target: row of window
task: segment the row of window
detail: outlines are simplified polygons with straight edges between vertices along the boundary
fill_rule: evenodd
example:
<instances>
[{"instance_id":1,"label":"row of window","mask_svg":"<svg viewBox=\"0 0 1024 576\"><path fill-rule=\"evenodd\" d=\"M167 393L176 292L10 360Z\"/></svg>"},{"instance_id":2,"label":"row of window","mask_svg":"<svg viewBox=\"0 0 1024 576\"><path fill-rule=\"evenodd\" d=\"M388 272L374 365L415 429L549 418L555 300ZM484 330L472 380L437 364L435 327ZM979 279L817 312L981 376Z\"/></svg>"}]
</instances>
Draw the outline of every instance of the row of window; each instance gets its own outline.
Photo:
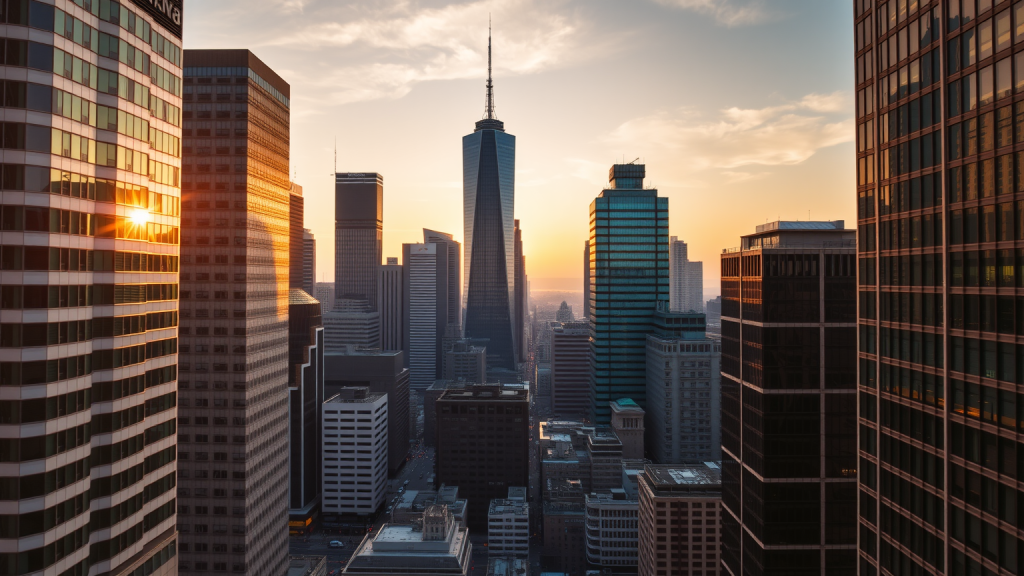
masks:
<instances>
[{"instance_id":1,"label":"row of window","mask_svg":"<svg viewBox=\"0 0 1024 576\"><path fill-rule=\"evenodd\" d=\"M152 388L175 380L177 373L177 365L172 365L166 367L151 369L142 374L107 382L93 382L93 402L105 402L115 400L144 392L148 388Z\"/></svg>"},{"instance_id":2,"label":"row of window","mask_svg":"<svg viewBox=\"0 0 1024 576\"><path fill-rule=\"evenodd\" d=\"M152 213L159 213L175 216L180 215L180 199L175 196L161 194L150 190L144 186L89 176L47 167L6 164L2 166L2 186L4 190L48 193L131 206L146 208Z\"/></svg>"},{"instance_id":3,"label":"row of window","mask_svg":"<svg viewBox=\"0 0 1024 576\"><path fill-rule=\"evenodd\" d=\"M879 353L882 357L911 362L937 368L943 368L944 348L942 335L894 328L880 327Z\"/></svg>"},{"instance_id":4,"label":"row of window","mask_svg":"<svg viewBox=\"0 0 1024 576\"><path fill-rule=\"evenodd\" d=\"M930 11L924 13L920 18L913 21L885 40L879 43L879 70L884 71L940 39L941 31L939 8L936 7ZM868 18L865 28L865 32L870 32L870 21Z\"/></svg>"},{"instance_id":5,"label":"row of window","mask_svg":"<svg viewBox=\"0 0 1024 576\"><path fill-rule=\"evenodd\" d=\"M926 53L895 71L887 75L880 76L879 80L882 105L891 104L925 89L941 80L941 56L939 50L936 49Z\"/></svg>"},{"instance_id":6,"label":"row of window","mask_svg":"<svg viewBox=\"0 0 1024 576\"><path fill-rule=\"evenodd\" d=\"M0 309L30 309L76 307L117 304L133 304L178 299L178 284L99 285L73 285L51 286L41 285L7 285L0 287Z\"/></svg>"}]
</instances>

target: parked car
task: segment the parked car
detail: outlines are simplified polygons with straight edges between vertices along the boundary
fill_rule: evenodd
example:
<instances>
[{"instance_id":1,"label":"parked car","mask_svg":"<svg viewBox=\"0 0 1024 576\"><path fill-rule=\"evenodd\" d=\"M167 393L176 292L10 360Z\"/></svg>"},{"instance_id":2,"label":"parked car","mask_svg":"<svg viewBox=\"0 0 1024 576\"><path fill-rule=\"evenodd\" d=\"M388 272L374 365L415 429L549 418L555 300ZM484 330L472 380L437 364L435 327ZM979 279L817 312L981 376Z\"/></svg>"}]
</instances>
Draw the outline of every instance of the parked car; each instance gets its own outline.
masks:
<instances>
[{"instance_id":1,"label":"parked car","mask_svg":"<svg viewBox=\"0 0 1024 576\"><path fill-rule=\"evenodd\" d=\"M343 548L345 544L341 541L333 540L329 542L329 547L334 548Z\"/></svg>"}]
</instances>

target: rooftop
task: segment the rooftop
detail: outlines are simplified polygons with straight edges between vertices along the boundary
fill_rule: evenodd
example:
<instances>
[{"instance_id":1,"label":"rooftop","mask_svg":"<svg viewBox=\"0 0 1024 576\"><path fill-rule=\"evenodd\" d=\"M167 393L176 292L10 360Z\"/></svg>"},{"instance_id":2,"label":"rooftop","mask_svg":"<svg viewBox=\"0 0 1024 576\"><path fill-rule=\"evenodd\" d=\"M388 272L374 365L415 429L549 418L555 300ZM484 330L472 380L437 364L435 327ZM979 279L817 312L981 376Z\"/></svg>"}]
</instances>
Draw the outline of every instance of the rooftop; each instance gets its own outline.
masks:
<instances>
[{"instance_id":1,"label":"rooftop","mask_svg":"<svg viewBox=\"0 0 1024 576\"><path fill-rule=\"evenodd\" d=\"M615 400L610 403L612 411L621 412L633 411L643 413L643 409L633 400L629 398L623 398L621 399Z\"/></svg>"},{"instance_id":2,"label":"rooftop","mask_svg":"<svg viewBox=\"0 0 1024 576\"><path fill-rule=\"evenodd\" d=\"M362 404L376 402L382 398L386 397L386 393L380 393L370 392L368 387L345 387L340 389L339 393L325 400L324 404L337 404L358 403Z\"/></svg>"},{"instance_id":3,"label":"rooftop","mask_svg":"<svg viewBox=\"0 0 1024 576\"><path fill-rule=\"evenodd\" d=\"M523 516L528 515L528 505L525 501L505 499L492 499L489 506L488 515L496 515L511 514Z\"/></svg>"},{"instance_id":4,"label":"rooftop","mask_svg":"<svg viewBox=\"0 0 1024 576\"><path fill-rule=\"evenodd\" d=\"M778 230L843 230L845 223L842 219L834 221L781 221L769 222L765 224L756 226L756 232L760 233Z\"/></svg>"},{"instance_id":5,"label":"rooftop","mask_svg":"<svg viewBox=\"0 0 1024 576\"><path fill-rule=\"evenodd\" d=\"M438 400L460 401L475 400L528 401L528 390L524 387L514 388L510 386L492 384L484 385L472 386L460 389L447 389Z\"/></svg>"},{"instance_id":6,"label":"rooftop","mask_svg":"<svg viewBox=\"0 0 1024 576\"><path fill-rule=\"evenodd\" d=\"M643 477L652 489L660 491L683 492L694 490L721 490L721 470L718 464L713 462L706 462L702 463L665 465L646 465Z\"/></svg>"},{"instance_id":7,"label":"rooftop","mask_svg":"<svg viewBox=\"0 0 1024 576\"><path fill-rule=\"evenodd\" d=\"M529 572L528 558L518 558L511 556L492 556L488 558L486 576L527 576Z\"/></svg>"}]
</instances>

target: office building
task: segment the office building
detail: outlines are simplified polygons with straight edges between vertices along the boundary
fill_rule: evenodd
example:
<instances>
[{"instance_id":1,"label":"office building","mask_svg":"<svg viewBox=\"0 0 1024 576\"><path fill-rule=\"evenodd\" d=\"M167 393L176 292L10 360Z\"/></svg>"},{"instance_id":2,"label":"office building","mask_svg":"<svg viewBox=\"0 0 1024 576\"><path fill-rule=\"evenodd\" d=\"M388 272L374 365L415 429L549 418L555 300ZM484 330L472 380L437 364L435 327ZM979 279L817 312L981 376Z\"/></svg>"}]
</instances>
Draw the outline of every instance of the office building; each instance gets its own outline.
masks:
<instances>
[{"instance_id":1,"label":"office building","mask_svg":"<svg viewBox=\"0 0 1024 576\"><path fill-rule=\"evenodd\" d=\"M506 554L500 555L496 555L489 549L490 556L488 556L485 576L529 576L529 559Z\"/></svg>"},{"instance_id":2,"label":"office building","mask_svg":"<svg viewBox=\"0 0 1024 576\"><path fill-rule=\"evenodd\" d=\"M669 300L668 215L668 198L659 197L656 189L644 188L645 166L641 164L617 164L609 170L610 187L601 193L590 205L591 232L590 245L591 270L590 309L593 371L591 389L593 422L607 424L610 416L609 402L621 398L630 398L645 408L646 338L657 302Z\"/></svg>"},{"instance_id":3,"label":"office building","mask_svg":"<svg viewBox=\"0 0 1024 576\"><path fill-rule=\"evenodd\" d=\"M327 561L326 556L304 556L290 555L287 576L327 576Z\"/></svg>"},{"instance_id":4,"label":"office building","mask_svg":"<svg viewBox=\"0 0 1024 576\"><path fill-rule=\"evenodd\" d=\"M622 398L610 403L611 413L610 426L621 444L622 459L640 459L644 458L645 411L629 398Z\"/></svg>"},{"instance_id":5,"label":"office building","mask_svg":"<svg viewBox=\"0 0 1024 576\"><path fill-rule=\"evenodd\" d=\"M303 229L302 242L302 284L301 288L306 291L309 295L314 296L315 291L316 265L316 242L315 237L312 231L308 229Z\"/></svg>"},{"instance_id":6,"label":"office building","mask_svg":"<svg viewBox=\"0 0 1024 576\"><path fill-rule=\"evenodd\" d=\"M716 464L709 462L700 464L680 465L646 466L639 478L639 547L638 576L716 576L721 573L718 536L720 529L722 489L720 467Z\"/></svg>"},{"instance_id":7,"label":"office building","mask_svg":"<svg viewBox=\"0 0 1024 576\"><path fill-rule=\"evenodd\" d=\"M341 574L348 576L378 576L385 574L392 576L419 576L425 574L441 576L465 576L469 573L472 548L467 528L459 526L446 505L433 505L427 507L420 522L412 524L385 524L378 530L369 532L355 550Z\"/></svg>"},{"instance_id":8,"label":"office building","mask_svg":"<svg viewBox=\"0 0 1024 576\"><path fill-rule=\"evenodd\" d=\"M323 439L322 444L323 457L321 510L325 514L339 515L348 514L363 516L375 513L385 501L388 475L388 443L389 409L387 393L370 392L368 387L342 387L322 404Z\"/></svg>"},{"instance_id":9,"label":"office building","mask_svg":"<svg viewBox=\"0 0 1024 576\"><path fill-rule=\"evenodd\" d=\"M722 480L723 488L722 557L725 569L732 574L762 573L818 574L855 568L857 482L856 371L855 231L845 229L842 221L824 222L773 222L757 226L756 233L741 237L741 247L724 251L721 258L723 300L722 323Z\"/></svg>"},{"instance_id":10,"label":"office building","mask_svg":"<svg viewBox=\"0 0 1024 576\"><path fill-rule=\"evenodd\" d=\"M583 303L584 309L583 314L583 318L589 321L591 312L590 306L591 272L590 241L586 239L583 255L584 262L583 271Z\"/></svg>"},{"instance_id":11,"label":"office building","mask_svg":"<svg viewBox=\"0 0 1024 576\"><path fill-rule=\"evenodd\" d=\"M461 389L467 387L470 383L466 381L461 381L445 379L441 379L436 381L423 392L424 414L424 436L423 441L426 446L434 446L436 441L436 401L444 392L450 388L454 388Z\"/></svg>"},{"instance_id":12,"label":"office building","mask_svg":"<svg viewBox=\"0 0 1024 576\"><path fill-rule=\"evenodd\" d=\"M335 293L333 282L317 282L314 287L315 293L313 295L321 304L321 311L323 315L334 309Z\"/></svg>"},{"instance_id":13,"label":"office building","mask_svg":"<svg viewBox=\"0 0 1024 576\"><path fill-rule=\"evenodd\" d=\"M1014 335L1024 332L1013 298L1020 299L1021 272L1008 241L1024 238L1021 219L1010 216L1012 195L1021 192L1023 181L1012 176L1024 167L1015 150L1014 132L1021 133L1012 67L1021 78L1022 7L1007 1L854 4L856 85L859 319L860 514L859 569L862 574L929 572L963 574L1019 572L1024 552L1020 530L1014 530L1008 497L1017 490L1019 511L1024 447L1024 392L1020 368L1024 352L1014 345ZM913 123L900 124L899 111L922 111ZM920 232L901 236L900 229L920 222ZM1010 473L1008 456L1017 452L1017 474ZM900 70L922 71L901 84ZM901 37L914 38L900 49Z\"/></svg>"},{"instance_id":14,"label":"office building","mask_svg":"<svg viewBox=\"0 0 1024 576\"><path fill-rule=\"evenodd\" d=\"M605 491L622 487L622 477L623 445L614 431L608 425L588 426L578 420L541 421L538 442L542 490L542 498L546 500L553 496L548 492L551 488L561 486L563 482L578 482L583 492Z\"/></svg>"},{"instance_id":15,"label":"office building","mask_svg":"<svg viewBox=\"0 0 1024 576\"><path fill-rule=\"evenodd\" d=\"M378 270L382 262L383 220L383 176L377 173L337 173L335 180L335 284L336 298L364 301L371 311L376 311Z\"/></svg>"},{"instance_id":16,"label":"office building","mask_svg":"<svg viewBox=\"0 0 1024 576\"><path fill-rule=\"evenodd\" d=\"M458 526L466 527L466 516L467 500L458 496L458 486L442 486L437 490L407 490L402 493L395 505L389 521L394 524L409 524L422 519L424 513L427 507L434 505L446 505Z\"/></svg>"},{"instance_id":17,"label":"office building","mask_svg":"<svg viewBox=\"0 0 1024 576\"><path fill-rule=\"evenodd\" d=\"M585 505L581 494L578 501L569 501L562 499L544 499L542 503L543 515L543 543L542 566L548 569L556 570L575 575L584 573L586 569L586 546Z\"/></svg>"},{"instance_id":18,"label":"office building","mask_svg":"<svg viewBox=\"0 0 1024 576\"><path fill-rule=\"evenodd\" d=\"M706 315L706 331L708 336L720 341L721 335L721 314L722 304L721 295L715 298L707 301L705 305Z\"/></svg>"},{"instance_id":19,"label":"office building","mask_svg":"<svg viewBox=\"0 0 1024 576\"><path fill-rule=\"evenodd\" d=\"M288 252L289 274L289 287L303 289L303 273L304 243L303 237L304 229L304 200L302 187L294 182L289 182L289 227Z\"/></svg>"},{"instance_id":20,"label":"office building","mask_svg":"<svg viewBox=\"0 0 1024 576\"><path fill-rule=\"evenodd\" d=\"M292 287L290 291L289 314L289 364L288 385L289 453L289 527L291 533L303 533L311 529L320 495L321 447L322 430L320 412L324 397L324 348L320 304L302 289Z\"/></svg>"},{"instance_id":21,"label":"office building","mask_svg":"<svg viewBox=\"0 0 1024 576\"><path fill-rule=\"evenodd\" d=\"M70 3L8 2L2 10L5 50L1 200L3 230L0 234L0 379L3 395L0 422L0 498L4 499L0 535L0 571L21 574L121 573L143 562L160 575L176 573L175 484L178 296L182 86L181 39L181 2L166 3L176 21L145 1L125 1L116 15L81 10ZM118 99L117 82L133 82L137 97ZM72 31L92 30L83 47ZM113 60L96 53L112 41ZM132 474L133 483L114 483L122 474ZM138 68L117 64L130 56ZM121 502L139 503L135 508L120 507Z\"/></svg>"},{"instance_id":22,"label":"office building","mask_svg":"<svg viewBox=\"0 0 1024 576\"><path fill-rule=\"evenodd\" d=\"M378 311L380 322L380 346L383 351L399 351L404 350L403 333L405 326L405 292L404 287L403 268L396 257L388 257L386 263L379 268L378 281Z\"/></svg>"},{"instance_id":23,"label":"office building","mask_svg":"<svg viewBox=\"0 0 1024 576\"><path fill-rule=\"evenodd\" d=\"M527 288L526 283L525 258L523 253L522 232L519 219L514 219L514 278L515 286L514 290L515 310L514 322L515 342L518 363L525 362L527 353L525 336L526 332L526 320L528 316L526 309L526 300Z\"/></svg>"},{"instance_id":24,"label":"office building","mask_svg":"<svg viewBox=\"0 0 1024 576\"><path fill-rule=\"evenodd\" d=\"M503 123L495 117L492 82L490 72L490 38L488 48L488 73L484 119L477 122L473 133L463 137L464 225L465 258L464 289L465 309L464 336L488 340L488 368L516 371L518 354L515 339L518 333L514 327L516 315L515 284L514 198L515 136L505 132Z\"/></svg>"},{"instance_id":25,"label":"office building","mask_svg":"<svg viewBox=\"0 0 1024 576\"><path fill-rule=\"evenodd\" d=\"M639 532L638 521L639 503L636 496L628 496L620 487L607 491L591 493L585 496L586 558L589 570L604 570L610 573L635 573L638 565L638 554Z\"/></svg>"},{"instance_id":26,"label":"office building","mask_svg":"<svg viewBox=\"0 0 1024 576\"><path fill-rule=\"evenodd\" d=\"M409 451L410 435L410 405L409 372L403 365L402 351L357 350L349 347L342 353L332 353L328 350L325 356L325 397L329 397L339 392L342 387L365 386L373 393L387 394L388 400L389 474L395 475L405 462Z\"/></svg>"},{"instance_id":27,"label":"office building","mask_svg":"<svg viewBox=\"0 0 1024 576\"><path fill-rule=\"evenodd\" d=\"M332 353L340 353L350 346L359 349L380 349L381 324L379 312L371 308L365 300L359 300L336 298L334 309L322 315L325 331L325 343L326 351Z\"/></svg>"},{"instance_id":28,"label":"office building","mask_svg":"<svg viewBox=\"0 0 1024 576\"><path fill-rule=\"evenodd\" d=\"M447 274L446 333L453 332L455 337L461 336L462 314L462 288L460 277L462 271L461 244L453 239L451 234L432 230L423 229L424 243L439 245L438 251L447 251Z\"/></svg>"},{"instance_id":29,"label":"office building","mask_svg":"<svg viewBox=\"0 0 1024 576\"><path fill-rule=\"evenodd\" d=\"M254 574L280 574L286 570L288 559L287 527L289 476L288 382L289 378L289 263L291 184L289 180L289 85L252 53L244 50L189 50L184 52L185 121L181 253L181 354L179 358L178 448L179 572L186 573L222 568ZM210 121L212 106L232 120Z\"/></svg>"},{"instance_id":30,"label":"office building","mask_svg":"<svg viewBox=\"0 0 1024 576\"><path fill-rule=\"evenodd\" d=\"M672 312L691 312L700 313L704 311L703 288L703 264L699 261L689 261L688 256L687 244L673 235L670 239L670 307Z\"/></svg>"},{"instance_id":31,"label":"office building","mask_svg":"<svg viewBox=\"0 0 1024 576\"><path fill-rule=\"evenodd\" d=\"M510 486L528 486L529 412L529 396L527 388L499 385L482 385L444 391L436 401L436 435L435 484L456 485L469 502L469 526L480 529L486 526L488 506L491 499L505 497Z\"/></svg>"},{"instance_id":32,"label":"office building","mask_svg":"<svg viewBox=\"0 0 1024 576\"><path fill-rule=\"evenodd\" d=\"M589 322L564 323L552 330L550 347L551 353L550 367L552 414L560 418L583 418L589 416L591 403L590 395L591 362L590 331Z\"/></svg>"},{"instance_id":33,"label":"office building","mask_svg":"<svg viewBox=\"0 0 1024 576\"><path fill-rule=\"evenodd\" d=\"M488 553L497 555L528 556L530 531L529 516L529 506L524 499L507 499L492 499L489 506L487 527L488 545Z\"/></svg>"},{"instance_id":34,"label":"office building","mask_svg":"<svg viewBox=\"0 0 1024 576\"><path fill-rule=\"evenodd\" d=\"M442 375L442 344L449 321L448 307L451 301L449 297L449 278L448 251L444 243L422 243L418 244L403 244L403 279L408 289L404 295L405 325L403 333L407 364L410 370L410 380L413 388L423 390Z\"/></svg>"},{"instance_id":35,"label":"office building","mask_svg":"<svg viewBox=\"0 0 1024 576\"><path fill-rule=\"evenodd\" d=\"M451 349L445 352L446 357L444 379L449 380L463 380L469 383L487 383L486 372L486 347L474 345L473 341L469 339L462 339L453 343Z\"/></svg>"},{"instance_id":36,"label":"office building","mask_svg":"<svg viewBox=\"0 0 1024 576\"><path fill-rule=\"evenodd\" d=\"M555 315L555 321L561 323L566 323L575 321L576 319L573 313L572 307L568 305L566 301L562 301Z\"/></svg>"}]
</instances>

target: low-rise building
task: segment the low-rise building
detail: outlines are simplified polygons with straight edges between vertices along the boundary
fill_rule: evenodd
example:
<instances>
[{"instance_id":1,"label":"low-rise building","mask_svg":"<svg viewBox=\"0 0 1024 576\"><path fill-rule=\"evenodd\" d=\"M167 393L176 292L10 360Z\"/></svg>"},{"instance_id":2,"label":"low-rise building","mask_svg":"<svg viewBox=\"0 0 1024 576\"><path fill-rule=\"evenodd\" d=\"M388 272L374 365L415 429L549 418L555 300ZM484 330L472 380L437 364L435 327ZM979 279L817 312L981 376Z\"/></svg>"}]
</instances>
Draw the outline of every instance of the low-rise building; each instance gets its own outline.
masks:
<instances>
[{"instance_id":1,"label":"low-rise building","mask_svg":"<svg viewBox=\"0 0 1024 576\"><path fill-rule=\"evenodd\" d=\"M509 498L491 500L488 512L488 553L495 554L528 555L530 530L529 519L529 508L523 493L520 497L512 498L514 488L509 488Z\"/></svg>"},{"instance_id":2,"label":"low-rise building","mask_svg":"<svg viewBox=\"0 0 1024 576\"><path fill-rule=\"evenodd\" d=\"M610 426L622 445L621 450L622 458L631 459L644 458L644 451L645 411L633 399L623 398L610 402L611 414Z\"/></svg>"},{"instance_id":3,"label":"low-rise building","mask_svg":"<svg viewBox=\"0 0 1024 576\"><path fill-rule=\"evenodd\" d=\"M326 576L326 556L305 556L291 555L289 558L289 564L286 576Z\"/></svg>"},{"instance_id":4,"label":"low-rise building","mask_svg":"<svg viewBox=\"0 0 1024 576\"><path fill-rule=\"evenodd\" d=\"M425 510L420 522L409 524L385 524L375 533L369 533L356 549L342 573L351 576L422 576L428 574L432 576L465 576L470 568L471 548L468 530L458 525L446 505L431 505Z\"/></svg>"},{"instance_id":5,"label":"low-rise building","mask_svg":"<svg viewBox=\"0 0 1024 576\"><path fill-rule=\"evenodd\" d=\"M586 554L585 505L581 494L579 499L575 501L563 500L543 501L543 546L542 565L546 567L556 569L575 576L584 574L586 567Z\"/></svg>"},{"instance_id":6,"label":"low-rise building","mask_svg":"<svg viewBox=\"0 0 1024 576\"><path fill-rule=\"evenodd\" d=\"M457 523L462 527L466 527L466 516L467 500L458 497L458 486L442 486L437 491L427 490L408 490L403 493L393 509L390 521L396 524L409 524L422 517L427 507L437 504L446 505Z\"/></svg>"},{"instance_id":7,"label":"low-rise building","mask_svg":"<svg viewBox=\"0 0 1024 576\"><path fill-rule=\"evenodd\" d=\"M588 565L593 569L602 570L612 573L627 573L636 571L638 562L638 542L639 538L638 519L639 504L637 499L630 497L620 488L600 493L592 493L586 496L585 510L586 530L586 555Z\"/></svg>"},{"instance_id":8,"label":"low-rise building","mask_svg":"<svg viewBox=\"0 0 1024 576\"><path fill-rule=\"evenodd\" d=\"M365 516L376 512L384 502L386 493L388 453L388 398L386 394L370 392L366 387L342 388L322 405L323 438L321 508L324 515L350 515Z\"/></svg>"},{"instance_id":9,"label":"low-rise building","mask_svg":"<svg viewBox=\"0 0 1024 576\"><path fill-rule=\"evenodd\" d=\"M529 559L505 555L493 555L488 558L486 576L529 576Z\"/></svg>"},{"instance_id":10,"label":"low-rise building","mask_svg":"<svg viewBox=\"0 0 1024 576\"><path fill-rule=\"evenodd\" d=\"M719 555L722 487L719 465L710 463L688 465L648 465L639 478L639 547L638 576L718 576L721 572L721 560Z\"/></svg>"}]
</instances>

